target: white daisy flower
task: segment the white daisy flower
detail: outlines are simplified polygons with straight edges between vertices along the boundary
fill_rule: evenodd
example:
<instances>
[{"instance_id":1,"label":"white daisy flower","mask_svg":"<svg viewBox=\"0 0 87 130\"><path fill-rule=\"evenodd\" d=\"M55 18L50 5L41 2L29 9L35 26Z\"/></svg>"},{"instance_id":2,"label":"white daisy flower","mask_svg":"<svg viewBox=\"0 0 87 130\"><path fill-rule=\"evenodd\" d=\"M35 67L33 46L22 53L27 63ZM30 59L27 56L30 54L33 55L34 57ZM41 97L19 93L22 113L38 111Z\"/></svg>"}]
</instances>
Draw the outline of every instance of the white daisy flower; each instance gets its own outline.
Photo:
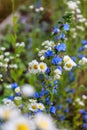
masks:
<instances>
[{"instance_id":1,"label":"white daisy flower","mask_svg":"<svg viewBox=\"0 0 87 130\"><path fill-rule=\"evenodd\" d=\"M0 118L5 120L9 120L14 118L20 116L20 111L19 110L15 108L16 109L12 109L3 105L4 106L0 106Z\"/></svg>"},{"instance_id":2,"label":"white daisy flower","mask_svg":"<svg viewBox=\"0 0 87 130\"><path fill-rule=\"evenodd\" d=\"M42 45L42 46L46 46L47 45L48 47L49 41L50 40L47 40L43 42Z\"/></svg>"},{"instance_id":3,"label":"white daisy flower","mask_svg":"<svg viewBox=\"0 0 87 130\"><path fill-rule=\"evenodd\" d=\"M39 62L38 64L37 60L34 60L28 64L28 70L29 72L34 74L38 73L40 69L39 68Z\"/></svg>"},{"instance_id":4,"label":"white daisy flower","mask_svg":"<svg viewBox=\"0 0 87 130\"><path fill-rule=\"evenodd\" d=\"M10 108L14 108L15 106L14 102L9 99L5 98L1 101L3 101L3 104Z\"/></svg>"},{"instance_id":5,"label":"white daisy flower","mask_svg":"<svg viewBox=\"0 0 87 130\"><path fill-rule=\"evenodd\" d=\"M37 103L37 105L38 109L43 110L45 109L44 105L41 103Z\"/></svg>"},{"instance_id":6,"label":"white daisy flower","mask_svg":"<svg viewBox=\"0 0 87 130\"><path fill-rule=\"evenodd\" d=\"M16 89L14 90L16 93L20 92L20 87L16 87L18 88L14 88Z\"/></svg>"},{"instance_id":7,"label":"white daisy flower","mask_svg":"<svg viewBox=\"0 0 87 130\"><path fill-rule=\"evenodd\" d=\"M67 55L66 54L63 58L64 63L65 63L71 60L71 58Z\"/></svg>"},{"instance_id":8,"label":"white daisy flower","mask_svg":"<svg viewBox=\"0 0 87 130\"><path fill-rule=\"evenodd\" d=\"M42 61L46 58L43 56L41 56L40 59Z\"/></svg>"},{"instance_id":9,"label":"white daisy flower","mask_svg":"<svg viewBox=\"0 0 87 130\"><path fill-rule=\"evenodd\" d=\"M34 103L36 103L38 101L34 99L29 99L29 102Z\"/></svg>"},{"instance_id":10,"label":"white daisy flower","mask_svg":"<svg viewBox=\"0 0 87 130\"><path fill-rule=\"evenodd\" d=\"M14 119L16 120L11 120L4 125L3 125L2 129L5 130L35 130L35 126L33 122L32 121L32 120L24 118L25 117L19 116L21 117Z\"/></svg>"},{"instance_id":11,"label":"white daisy flower","mask_svg":"<svg viewBox=\"0 0 87 130\"><path fill-rule=\"evenodd\" d=\"M80 66L81 65L85 65L87 62L87 58L85 57L84 57L80 60L79 61Z\"/></svg>"},{"instance_id":12,"label":"white daisy flower","mask_svg":"<svg viewBox=\"0 0 87 130\"><path fill-rule=\"evenodd\" d=\"M57 130L54 124L52 118L48 115L44 115L46 114L38 113L40 114L36 114L35 119L34 118L37 128L39 128L41 130Z\"/></svg>"},{"instance_id":13,"label":"white daisy flower","mask_svg":"<svg viewBox=\"0 0 87 130\"><path fill-rule=\"evenodd\" d=\"M29 107L28 107L30 111L36 112L38 110L38 106L36 102L29 104Z\"/></svg>"},{"instance_id":14,"label":"white daisy flower","mask_svg":"<svg viewBox=\"0 0 87 130\"><path fill-rule=\"evenodd\" d=\"M47 68L47 64L43 62L40 62L39 64L40 72L45 72Z\"/></svg>"},{"instance_id":15,"label":"white daisy flower","mask_svg":"<svg viewBox=\"0 0 87 130\"><path fill-rule=\"evenodd\" d=\"M60 79L61 77L62 72L61 71L60 69L55 69L54 72L54 78L56 79Z\"/></svg>"},{"instance_id":16,"label":"white daisy flower","mask_svg":"<svg viewBox=\"0 0 87 130\"><path fill-rule=\"evenodd\" d=\"M76 64L73 60L69 60L71 61L66 62L64 66L64 68L66 71L70 71L72 68L76 66Z\"/></svg>"},{"instance_id":17,"label":"white daisy flower","mask_svg":"<svg viewBox=\"0 0 87 130\"><path fill-rule=\"evenodd\" d=\"M38 52L38 56L40 57L45 55L44 54L46 51L47 50L42 50Z\"/></svg>"}]
</instances>

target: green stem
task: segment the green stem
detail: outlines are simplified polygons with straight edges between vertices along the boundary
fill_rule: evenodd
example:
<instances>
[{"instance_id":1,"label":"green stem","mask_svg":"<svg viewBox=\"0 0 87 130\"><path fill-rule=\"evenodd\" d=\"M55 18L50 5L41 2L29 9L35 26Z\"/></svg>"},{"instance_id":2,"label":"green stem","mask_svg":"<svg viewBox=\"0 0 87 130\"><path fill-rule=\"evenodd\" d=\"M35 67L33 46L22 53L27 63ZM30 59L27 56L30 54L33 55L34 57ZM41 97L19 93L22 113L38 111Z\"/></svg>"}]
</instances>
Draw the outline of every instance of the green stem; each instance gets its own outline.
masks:
<instances>
[{"instance_id":1,"label":"green stem","mask_svg":"<svg viewBox=\"0 0 87 130\"><path fill-rule=\"evenodd\" d=\"M11 0L12 4L12 8L13 20L12 18L13 22L13 29L15 42L16 44L17 34L16 36L16 31L15 27L16 23L14 19L15 17L15 13L14 15L15 11L15 6L14 1L16 0Z\"/></svg>"}]
</instances>

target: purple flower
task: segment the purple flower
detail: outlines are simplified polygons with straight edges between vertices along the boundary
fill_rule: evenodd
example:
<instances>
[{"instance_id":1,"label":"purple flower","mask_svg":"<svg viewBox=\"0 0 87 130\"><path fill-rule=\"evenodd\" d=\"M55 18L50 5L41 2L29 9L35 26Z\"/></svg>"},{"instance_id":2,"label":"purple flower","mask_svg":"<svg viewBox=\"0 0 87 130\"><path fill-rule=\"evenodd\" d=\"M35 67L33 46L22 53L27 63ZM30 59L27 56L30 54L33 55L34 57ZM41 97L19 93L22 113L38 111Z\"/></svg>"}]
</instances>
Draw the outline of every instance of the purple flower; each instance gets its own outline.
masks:
<instances>
[{"instance_id":1,"label":"purple flower","mask_svg":"<svg viewBox=\"0 0 87 130\"><path fill-rule=\"evenodd\" d=\"M55 56L52 60L52 64L55 65L57 65L62 62L62 58L58 57L60 56Z\"/></svg>"},{"instance_id":2,"label":"purple flower","mask_svg":"<svg viewBox=\"0 0 87 130\"><path fill-rule=\"evenodd\" d=\"M69 25L68 24L64 24L63 27L65 31L68 31L69 29Z\"/></svg>"},{"instance_id":3,"label":"purple flower","mask_svg":"<svg viewBox=\"0 0 87 130\"><path fill-rule=\"evenodd\" d=\"M63 44L60 44L56 46L55 47L56 50L60 52L62 51L66 51L66 47L65 43L61 43Z\"/></svg>"},{"instance_id":4,"label":"purple flower","mask_svg":"<svg viewBox=\"0 0 87 130\"><path fill-rule=\"evenodd\" d=\"M44 56L48 58L49 57L53 56L53 51L49 50L46 52L45 52Z\"/></svg>"}]
</instances>

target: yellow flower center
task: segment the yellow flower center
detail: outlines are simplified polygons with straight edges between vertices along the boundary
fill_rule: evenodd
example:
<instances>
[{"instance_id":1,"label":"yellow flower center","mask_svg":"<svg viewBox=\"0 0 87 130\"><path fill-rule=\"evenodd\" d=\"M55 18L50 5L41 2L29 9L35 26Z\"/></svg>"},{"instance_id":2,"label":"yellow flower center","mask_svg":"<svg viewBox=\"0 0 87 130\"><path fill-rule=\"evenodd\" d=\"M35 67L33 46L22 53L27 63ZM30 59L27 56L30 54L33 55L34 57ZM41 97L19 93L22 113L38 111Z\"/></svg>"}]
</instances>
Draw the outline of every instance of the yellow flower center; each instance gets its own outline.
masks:
<instances>
[{"instance_id":1,"label":"yellow flower center","mask_svg":"<svg viewBox=\"0 0 87 130\"><path fill-rule=\"evenodd\" d=\"M68 63L70 64L67 64L67 67L70 68L72 67L72 64Z\"/></svg>"},{"instance_id":2,"label":"yellow flower center","mask_svg":"<svg viewBox=\"0 0 87 130\"><path fill-rule=\"evenodd\" d=\"M41 69L44 69L45 67L42 63L40 66Z\"/></svg>"},{"instance_id":3,"label":"yellow flower center","mask_svg":"<svg viewBox=\"0 0 87 130\"><path fill-rule=\"evenodd\" d=\"M38 108L41 109L44 107L41 105L39 105Z\"/></svg>"},{"instance_id":4,"label":"yellow flower center","mask_svg":"<svg viewBox=\"0 0 87 130\"><path fill-rule=\"evenodd\" d=\"M38 65L36 63L34 66L34 69L38 69Z\"/></svg>"},{"instance_id":5,"label":"yellow flower center","mask_svg":"<svg viewBox=\"0 0 87 130\"><path fill-rule=\"evenodd\" d=\"M18 130L29 130L29 129L28 125L24 124L18 124L17 129Z\"/></svg>"},{"instance_id":6,"label":"yellow flower center","mask_svg":"<svg viewBox=\"0 0 87 130\"><path fill-rule=\"evenodd\" d=\"M9 119L10 115L10 111L9 110L5 110L7 111L4 111L4 117L5 119Z\"/></svg>"},{"instance_id":7,"label":"yellow flower center","mask_svg":"<svg viewBox=\"0 0 87 130\"><path fill-rule=\"evenodd\" d=\"M33 104L32 108L35 109L38 107L34 105Z\"/></svg>"},{"instance_id":8,"label":"yellow flower center","mask_svg":"<svg viewBox=\"0 0 87 130\"><path fill-rule=\"evenodd\" d=\"M45 120L41 120L43 121L39 122L39 127L44 130L46 130L48 128L48 124Z\"/></svg>"}]
</instances>

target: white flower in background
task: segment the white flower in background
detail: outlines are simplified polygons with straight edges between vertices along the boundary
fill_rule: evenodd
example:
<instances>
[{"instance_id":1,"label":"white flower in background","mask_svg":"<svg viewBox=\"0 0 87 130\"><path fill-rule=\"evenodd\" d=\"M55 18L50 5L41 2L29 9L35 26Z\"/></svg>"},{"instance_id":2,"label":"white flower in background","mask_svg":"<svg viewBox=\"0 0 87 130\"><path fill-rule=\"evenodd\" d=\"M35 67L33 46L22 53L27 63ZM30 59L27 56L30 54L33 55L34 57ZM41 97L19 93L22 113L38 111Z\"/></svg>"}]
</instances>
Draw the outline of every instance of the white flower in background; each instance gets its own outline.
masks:
<instances>
[{"instance_id":1,"label":"white flower in background","mask_svg":"<svg viewBox=\"0 0 87 130\"><path fill-rule=\"evenodd\" d=\"M31 111L36 112L38 110L38 106L36 102L29 104L28 109Z\"/></svg>"},{"instance_id":2,"label":"white flower in background","mask_svg":"<svg viewBox=\"0 0 87 130\"><path fill-rule=\"evenodd\" d=\"M81 101L77 103L81 106L84 106L85 105L83 101Z\"/></svg>"},{"instance_id":3,"label":"white flower in background","mask_svg":"<svg viewBox=\"0 0 87 130\"><path fill-rule=\"evenodd\" d=\"M34 5L30 5L29 7L30 9L34 9Z\"/></svg>"},{"instance_id":4,"label":"white flower in background","mask_svg":"<svg viewBox=\"0 0 87 130\"><path fill-rule=\"evenodd\" d=\"M9 99L5 98L1 101L3 101L3 104L10 108L14 108L15 106L14 102Z\"/></svg>"},{"instance_id":5,"label":"white flower in background","mask_svg":"<svg viewBox=\"0 0 87 130\"><path fill-rule=\"evenodd\" d=\"M25 43L23 42L21 42L20 46L23 47L25 46Z\"/></svg>"},{"instance_id":6,"label":"white flower in background","mask_svg":"<svg viewBox=\"0 0 87 130\"><path fill-rule=\"evenodd\" d=\"M84 31L84 27L80 26L77 26L76 28L82 31Z\"/></svg>"},{"instance_id":7,"label":"white flower in background","mask_svg":"<svg viewBox=\"0 0 87 130\"><path fill-rule=\"evenodd\" d=\"M0 59L3 59L5 57L2 55L0 55Z\"/></svg>"},{"instance_id":8,"label":"white flower in background","mask_svg":"<svg viewBox=\"0 0 87 130\"><path fill-rule=\"evenodd\" d=\"M0 78L4 77L2 76L4 75L0 74Z\"/></svg>"},{"instance_id":9,"label":"white flower in background","mask_svg":"<svg viewBox=\"0 0 87 130\"><path fill-rule=\"evenodd\" d=\"M40 7L40 11L44 11L44 8L42 7Z\"/></svg>"},{"instance_id":10,"label":"white flower in background","mask_svg":"<svg viewBox=\"0 0 87 130\"><path fill-rule=\"evenodd\" d=\"M24 96L29 97L33 96L35 91L34 90L34 89L31 85L27 84L23 85L21 88L21 92Z\"/></svg>"},{"instance_id":11,"label":"white flower in background","mask_svg":"<svg viewBox=\"0 0 87 130\"><path fill-rule=\"evenodd\" d=\"M4 47L0 47L1 52L2 51L5 51L7 49Z\"/></svg>"},{"instance_id":12,"label":"white flower in background","mask_svg":"<svg viewBox=\"0 0 87 130\"><path fill-rule=\"evenodd\" d=\"M33 70L32 62L31 61L28 65L28 69L29 73L33 73L32 69Z\"/></svg>"},{"instance_id":13,"label":"white flower in background","mask_svg":"<svg viewBox=\"0 0 87 130\"><path fill-rule=\"evenodd\" d=\"M64 63L65 63L71 60L71 58L67 55L66 54L63 58Z\"/></svg>"},{"instance_id":14,"label":"white flower in background","mask_svg":"<svg viewBox=\"0 0 87 130\"><path fill-rule=\"evenodd\" d=\"M50 40L47 40L43 42L42 45L42 46L46 46L47 45L48 47L49 41Z\"/></svg>"},{"instance_id":15,"label":"white flower in background","mask_svg":"<svg viewBox=\"0 0 87 130\"><path fill-rule=\"evenodd\" d=\"M10 59L9 58L5 58L4 60L5 62L9 62Z\"/></svg>"},{"instance_id":16,"label":"white flower in background","mask_svg":"<svg viewBox=\"0 0 87 130\"><path fill-rule=\"evenodd\" d=\"M10 55L10 52L5 52L4 55L6 56Z\"/></svg>"},{"instance_id":17,"label":"white flower in background","mask_svg":"<svg viewBox=\"0 0 87 130\"><path fill-rule=\"evenodd\" d=\"M19 43L16 43L16 47L24 47L25 45L25 43L23 42Z\"/></svg>"},{"instance_id":18,"label":"white flower in background","mask_svg":"<svg viewBox=\"0 0 87 130\"><path fill-rule=\"evenodd\" d=\"M76 67L76 63L67 55L66 54L63 58L64 64L64 68L66 71L70 71L73 67Z\"/></svg>"},{"instance_id":19,"label":"white flower in background","mask_svg":"<svg viewBox=\"0 0 87 130\"><path fill-rule=\"evenodd\" d=\"M37 12L40 12L40 8L35 8L36 13Z\"/></svg>"},{"instance_id":20,"label":"white flower in background","mask_svg":"<svg viewBox=\"0 0 87 130\"><path fill-rule=\"evenodd\" d=\"M4 125L3 124L2 130L35 130L35 126L33 121L32 123L32 120L24 118L25 117L20 116L20 117L13 120L11 120Z\"/></svg>"},{"instance_id":21,"label":"white flower in background","mask_svg":"<svg viewBox=\"0 0 87 130\"><path fill-rule=\"evenodd\" d=\"M17 87L17 89L16 87L14 91L17 93L21 92L20 91L20 87Z\"/></svg>"},{"instance_id":22,"label":"white flower in background","mask_svg":"<svg viewBox=\"0 0 87 130\"><path fill-rule=\"evenodd\" d=\"M34 118L37 128L41 130L57 130L52 119L49 115L45 115L45 114L40 113L35 115L35 120Z\"/></svg>"},{"instance_id":23,"label":"white flower in background","mask_svg":"<svg viewBox=\"0 0 87 130\"><path fill-rule=\"evenodd\" d=\"M76 10L77 13L81 13L81 11L78 7Z\"/></svg>"},{"instance_id":24,"label":"white flower in background","mask_svg":"<svg viewBox=\"0 0 87 130\"><path fill-rule=\"evenodd\" d=\"M21 101L22 99L23 98L19 96L15 96L14 99L16 101Z\"/></svg>"},{"instance_id":25,"label":"white flower in background","mask_svg":"<svg viewBox=\"0 0 87 130\"><path fill-rule=\"evenodd\" d=\"M85 26L87 26L87 21L86 19Z\"/></svg>"},{"instance_id":26,"label":"white flower in background","mask_svg":"<svg viewBox=\"0 0 87 130\"><path fill-rule=\"evenodd\" d=\"M85 57L84 57L80 60L79 61L80 66L81 65L85 65L87 62L87 58Z\"/></svg>"},{"instance_id":27,"label":"white flower in background","mask_svg":"<svg viewBox=\"0 0 87 130\"><path fill-rule=\"evenodd\" d=\"M87 45L82 46L85 48L83 49L87 49Z\"/></svg>"},{"instance_id":28,"label":"white flower in background","mask_svg":"<svg viewBox=\"0 0 87 130\"><path fill-rule=\"evenodd\" d=\"M9 68L13 69L17 69L18 68L17 64L11 64L10 63Z\"/></svg>"},{"instance_id":29,"label":"white flower in background","mask_svg":"<svg viewBox=\"0 0 87 130\"><path fill-rule=\"evenodd\" d=\"M69 60L71 61L67 61L64 65L64 68L66 71L70 71L72 68L76 66L76 64L73 60Z\"/></svg>"},{"instance_id":30,"label":"white flower in background","mask_svg":"<svg viewBox=\"0 0 87 130\"><path fill-rule=\"evenodd\" d=\"M77 99L74 101L79 102L82 100L80 98L75 98Z\"/></svg>"},{"instance_id":31,"label":"white flower in background","mask_svg":"<svg viewBox=\"0 0 87 130\"><path fill-rule=\"evenodd\" d=\"M3 67L3 64L4 63L0 62L0 67Z\"/></svg>"},{"instance_id":32,"label":"white flower in background","mask_svg":"<svg viewBox=\"0 0 87 130\"><path fill-rule=\"evenodd\" d=\"M38 101L34 99L29 99L29 102L34 103L36 103Z\"/></svg>"},{"instance_id":33,"label":"white flower in background","mask_svg":"<svg viewBox=\"0 0 87 130\"><path fill-rule=\"evenodd\" d=\"M61 71L60 69L55 69L54 72L54 78L56 79L60 79L61 77L62 72Z\"/></svg>"},{"instance_id":34,"label":"white flower in background","mask_svg":"<svg viewBox=\"0 0 87 130\"><path fill-rule=\"evenodd\" d=\"M38 53L39 58L40 57L45 55L43 54L47 51L45 50L40 50Z\"/></svg>"},{"instance_id":35,"label":"white flower in background","mask_svg":"<svg viewBox=\"0 0 87 130\"><path fill-rule=\"evenodd\" d=\"M37 60L33 60L31 63L30 65L29 63L29 70L32 70L29 72L33 72L31 73L35 74L39 72L39 62L38 64ZM31 67L32 64L32 69Z\"/></svg>"},{"instance_id":36,"label":"white flower in background","mask_svg":"<svg viewBox=\"0 0 87 130\"><path fill-rule=\"evenodd\" d=\"M41 56L40 59L42 61L46 58L43 56Z\"/></svg>"},{"instance_id":37,"label":"white flower in background","mask_svg":"<svg viewBox=\"0 0 87 130\"><path fill-rule=\"evenodd\" d=\"M15 58L12 56L10 56L9 59L12 60Z\"/></svg>"},{"instance_id":38,"label":"white flower in background","mask_svg":"<svg viewBox=\"0 0 87 130\"><path fill-rule=\"evenodd\" d=\"M75 2L78 4L80 4L80 1L78 0Z\"/></svg>"},{"instance_id":39,"label":"white flower in background","mask_svg":"<svg viewBox=\"0 0 87 130\"><path fill-rule=\"evenodd\" d=\"M8 107L7 108L4 104L3 106L0 106L0 119L8 120L12 119L16 117L19 117L20 115L20 111L16 108L12 109Z\"/></svg>"},{"instance_id":40,"label":"white flower in background","mask_svg":"<svg viewBox=\"0 0 87 130\"><path fill-rule=\"evenodd\" d=\"M41 72L45 72L47 68L47 67L46 63L42 62L38 63L40 62L37 62L37 60L33 60L33 61L29 63L28 67L28 71L31 73L35 74Z\"/></svg>"},{"instance_id":41,"label":"white flower in background","mask_svg":"<svg viewBox=\"0 0 87 130\"><path fill-rule=\"evenodd\" d=\"M75 10L77 7L78 9L78 7L77 3L72 1L68 1L67 4L70 9Z\"/></svg>"},{"instance_id":42,"label":"white flower in background","mask_svg":"<svg viewBox=\"0 0 87 130\"><path fill-rule=\"evenodd\" d=\"M49 41L48 45L49 47L53 47L53 49L55 45L54 41Z\"/></svg>"},{"instance_id":43,"label":"white flower in background","mask_svg":"<svg viewBox=\"0 0 87 130\"><path fill-rule=\"evenodd\" d=\"M47 66L46 63L42 62L39 63L40 72L45 72L47 70Z\"/></svg>"},{"instance_id":44,"label":"white flower in background","mask_svg":"<svg viewBox=\"0 0 87 130\"><path fill-rule=\"evenodd\" d=\"M43 110L45 109L44 105L41 103L37 103L37 105L38 109Z\"/></svg>"},{"instance_id":45,"label":"white flower in background","mask_svg":"<svg viewBox=\"0 0 87 130\"><path fill-rule=\"evenodd\" d=\"M86 100L87 98L87 96L86 95L82 95L82 99Z\"/></svg>"}]
</instances>

